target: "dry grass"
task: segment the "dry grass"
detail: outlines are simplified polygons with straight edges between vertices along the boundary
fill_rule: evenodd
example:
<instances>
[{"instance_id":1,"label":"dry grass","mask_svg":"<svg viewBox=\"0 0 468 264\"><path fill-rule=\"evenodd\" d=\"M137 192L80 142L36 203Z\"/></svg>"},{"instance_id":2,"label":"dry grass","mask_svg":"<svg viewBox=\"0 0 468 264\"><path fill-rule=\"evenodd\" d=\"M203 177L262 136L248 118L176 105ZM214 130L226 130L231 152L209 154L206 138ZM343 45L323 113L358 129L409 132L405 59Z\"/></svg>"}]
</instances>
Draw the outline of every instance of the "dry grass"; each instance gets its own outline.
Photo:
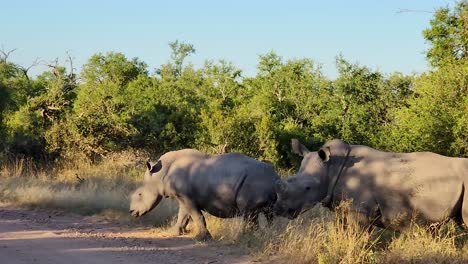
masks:
<instances>
[{"instance_id":1,"label":"dry grass","mask_svg":"<svg viewBox=\"0 0 468 264\"><path fill-rule=\"evenodd\" d=\"M207 217L208 227L216 240L234 245L250 253L255 259L264 261L274 259L276 263L399 263L468 263L468 233L452 222L435 229L414 225L401 233L377 228L369 230L347 220L349 206L345 202L334 213L319 206L296 219L291 221L281 218L276 219L272 226L266 226L266 222L262 221L262 228L255 232L244 232L243 227L243 222L240 218L234 219L221 219L213 217Z\"/></svg>"},{"instance_id":2,"label":"dry grass","mask_svg":"<svg viewBox=\"0 0 468 264\"><path fill-rule=\"evenodd\" d=\"M105 214L109 216L130 222L140 222L149 223L159 226L165 225L175 215L176 209L172 201L164 201L152 212L145 218L137 219L131 218L128 213L129 203L129 196L143 176L143 162L127 161L121 155L120 159L113 157L97 165L81 162L63 165L58 168L50 169L39 169L27 160L17 160L1 166L0 183L0 201L12 203L23 206L59 209L65 211L86 215L95 214Z\"/></svg>"},{"instance_id":3,"label":"dry grass","mask_svg":"<svg viewBox=\"0 0 468 264\"><path fill-rule=\"evenodd\" d=\"M468 233L460 229L455 223L451 222L441 228L433 230L415 225L391 241L387 249L380 258L383 263L468 263Z\"/></svg>"},{"instance_id":4,"label":"dry grass","mask_svg":"<svg viewBox=\"0 0 468 264\"><path fill-rule=\"evenodd\" d=\"M376 255L373 249L377 241L371 234L352 222L347 224L344 223L347 210L343 209L337 210L336 214L317 206L313 211L301 216L293 221L288 222L284 228L275 230L276 232L271 235L259 255L259 257L274 256L278 256L286 261L294 263L373 263L376 259Z\"/></svg>"},{"instance_id":5,"label":"dry grass","mask_svg":"<svg viewBox=\"0 0 468 264\"><path fill-rule=\"evenodd\" d=\"M207 225L214 238L215 243L229 244L235 249L250 253L255 259L262 260L274 259L278 263L437 263L468 263L468 233L451 222L438 229L431 229L415 225L400 233L376 229L369 232L352 223L344 224L348 207L345 206L333 213L318 206L293 221L281 218L276 219L272 226L267 226L266 221L261 217L261 228L255 232L244 230L244 224L241 218L229 219L221 219L207 215ZM161 232L172 223L177 209L175 203L168 201L162 203L146 217L136 220L128 216L128 196L142 178L143 162L131 156L119 155L96 165L80 162L67 166L46 170L39 169L27 160L18 160L1 166L0 189L0 200L27 206L51 208L82 214L104 214L108 217L131 223L141 223L158 227L157 231Z\"/></svg>"}]
</instances>

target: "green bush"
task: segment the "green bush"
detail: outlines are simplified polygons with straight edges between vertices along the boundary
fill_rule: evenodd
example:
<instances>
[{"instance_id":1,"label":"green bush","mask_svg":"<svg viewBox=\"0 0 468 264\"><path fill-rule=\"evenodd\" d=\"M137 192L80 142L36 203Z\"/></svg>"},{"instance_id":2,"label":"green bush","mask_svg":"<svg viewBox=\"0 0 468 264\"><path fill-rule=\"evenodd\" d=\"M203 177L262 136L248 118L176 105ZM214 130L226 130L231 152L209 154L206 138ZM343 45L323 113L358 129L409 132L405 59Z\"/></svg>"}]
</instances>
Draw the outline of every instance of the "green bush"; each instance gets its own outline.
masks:
<instances>
[{"instance_id":1,"label":"green bush","mask_svg":"<svg viewBox=\"0 0 468 264\"><path fill-rule=\"evenodd\" d=\"M427 58L434 68L420 75L406 76L400 73L385 74L358 64L349 62L341 54L336 61L338 76L333 80L327 79L322 73L320 65L308 58L285 60L273 51L259 57L258 75L244 78L242 71L232 64L222 60L217 62L207 61L200 69L185 61L195 50L192 45L177 41L170 43L171 53L170 60L150 74L148 66L137 58L129 59L121 53L111 52L92 55L78 76L60 65L34 78L29 77L25 69L0 57L0 133L2 156L25 156L55 160L81 155L93 159L116 151L139 149L155 155L175 149L196 148L210 153L241 152L259 159L266 159L282 169L297 166L297 159L290 152L290 138L300 138L310 149L316 149L327 140L338 137L350 143L364 144L387 151L431 151L450 156L468 156L468 64L466 58L466 28L467 4L460 0L453 10L442 8L435 13L430 25L423 33L429 44Z\"/></svg>"}]
</instances>

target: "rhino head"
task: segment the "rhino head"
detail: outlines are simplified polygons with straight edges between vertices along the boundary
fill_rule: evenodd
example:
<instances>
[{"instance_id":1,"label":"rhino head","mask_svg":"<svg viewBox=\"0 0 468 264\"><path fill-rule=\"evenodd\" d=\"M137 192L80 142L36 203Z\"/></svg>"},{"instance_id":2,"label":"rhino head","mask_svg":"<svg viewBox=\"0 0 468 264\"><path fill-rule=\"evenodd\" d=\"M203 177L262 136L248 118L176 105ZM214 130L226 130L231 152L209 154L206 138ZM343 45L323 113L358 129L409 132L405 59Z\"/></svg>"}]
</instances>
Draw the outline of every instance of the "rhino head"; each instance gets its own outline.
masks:
<instances>
[{"instance_id":1,"label":"rhino head","mask_svg":"<svg viewBox=\"0 0 468 264\"><path fill-rule=\"evenodd\" d=\"M147 169L144 176L144 184L136 189L130 196L130 207L129 211L132 216L138 217L144 215L153 209L159 204L163 197L160 190L162 183L160 179L157 174L161 170L162 166L161 161L157 161L159 162L155 164L148 162L146 164Z\"/></svg>"},{"instance_id":2,"label":"rhino head","mask_svg":"<svg viewBox=\"0 0 468 264\"><path fill-rule=\"evenodd\" d=\"M316 152L311 152L297 140L293 138L292 145L293 153L297 154L303 157L299 171L294 175L287 178L287 180L278 180L275 185L275 189L277 194L277 201L274 207L275 214L293 219L297 217L302 211L312 208L316 203L320 202L326 197L328 184L326 163L329 158L329 152L323 148Z\"/></svg>"}]
</instances>

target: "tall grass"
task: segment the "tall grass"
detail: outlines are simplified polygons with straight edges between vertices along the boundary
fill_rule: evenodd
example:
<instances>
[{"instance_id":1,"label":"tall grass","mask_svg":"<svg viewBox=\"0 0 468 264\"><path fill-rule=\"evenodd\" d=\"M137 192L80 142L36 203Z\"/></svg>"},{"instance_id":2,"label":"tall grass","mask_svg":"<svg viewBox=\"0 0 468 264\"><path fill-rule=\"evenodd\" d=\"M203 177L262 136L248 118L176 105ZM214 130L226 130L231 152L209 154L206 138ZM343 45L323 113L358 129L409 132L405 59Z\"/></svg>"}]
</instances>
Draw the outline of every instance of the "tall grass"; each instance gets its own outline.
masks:
<instances>
[{"instance_id":1,"label":"tall grass","mask_svg":"<svg viewBox=\"0 0 468 264\"><path fill-rule=\"evenodd\" d=\"M259 260L269 260L274 259L275 263L400 263L468 263L468 233L451 221L441 227L435 228L424 227L413 224L406 231L398 232L376 228L362 227L353 221L349 221L349 206L345 202L334 213L322 207L317 207L291 222L285 219L275 219L273 226L265 226L256 232L243 232L238 223L233 226L232 221L220 220L210 221L210 231L214 233L214 237L223 241L227 241L249 251L253 257Z\"/></svg>"},{"instance_id":2,"label":"tall grass","mask_svg":"<svg viewBox=\"0 0 468 264\"><path fill-rule=\"evenodd\" d=\"M271 260L280 263L468 263L468 233L451 222L439 228L422 227L415 224L402 233L378 229L364 229L353 222L347 221L348 207L344 203L335 213L318 206L292 221L278 217L271 226L261 217L261 229L254 231L246 230L242 218L222 219L207 215L207 225L216 243L228 244L234 249L249 253L257 260ZM140 221L129 217L128 210L128 196L142 178L144 169L143 160L126 155L116 155L96 165L81 161L62 165L58 167L44 169L32 164L30 160L16 160L3 164L0 170L0 201L26 206L58 209L79 214L107 214L111 212L112 217L119 220L160 227L155 231L163 233L165 228L173 223L177 207L175 203L166 200Z\"/></svg>"},{"instance_id":3,"label":"tall grass","mask_svg":"<svg viewBox=\"0 0 468 264\"><path fill-rule=\"evenodd\" d=\"M383 252L380 259L382 263L468 263L468 234L465 230L461 230L453 221L439 228L433 229L416 225L412 225L407 231L403 232L397 237L391 241L385 252Z\"/></svg>"},{"instance_id":4,"label":"tall grass","mask_svg":"<svg viewBox=\"0 0 468 264\"><path fill-rule=\"evenodd\" d=\"M1 168L0 183L0 201L24 206L59 209L65 211L85 215L105 213L110 213L121 220L125 220L129 222L145 222L160 226L171 220L177 209L172 201L164 201L144 219L134 220L129 216L129 196L142 179L144 170L143 161L130 160L127 155L111 156L99 164L93 164L83 161L72 162L53 168L39 168L29 160L14 160L4 163Z\"/></svg>"}]
</instances>

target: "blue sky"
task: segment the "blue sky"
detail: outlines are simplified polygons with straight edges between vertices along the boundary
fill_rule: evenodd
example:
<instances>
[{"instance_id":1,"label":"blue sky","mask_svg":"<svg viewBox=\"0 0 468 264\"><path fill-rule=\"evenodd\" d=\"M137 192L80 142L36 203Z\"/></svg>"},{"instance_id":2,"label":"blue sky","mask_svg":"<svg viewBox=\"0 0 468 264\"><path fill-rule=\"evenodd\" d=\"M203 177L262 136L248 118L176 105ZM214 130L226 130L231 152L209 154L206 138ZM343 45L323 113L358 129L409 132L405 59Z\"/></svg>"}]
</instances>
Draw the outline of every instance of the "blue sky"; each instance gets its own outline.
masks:
<instances>
[{"instance_id":1,"label":"blue sky","mask_svg":"<svg viewBox=\"0 0 468 264\"><path fill-rule=\"evenodd\" d=\"M28 67L36 57L50 62L58 57L61 62L65 61L67 50L71 53L78 68L95 52L119 51L130 57L137 57L149 64L151 71L168 61L170 53L168 43L176 39L193 44L197 53L188 59L196 66L201 66L206 59L225 59L232 62L248 76L255 75L259 55L273 50L285 59L294 58L310 58L322 65L324 73L331 78L336 77L335 56L341 53L349 60L389 73L395 71L406 73L421 72L428 68L424 55L427 45L422 36L422 30L428 27L432 14L424 12L396 12L401 9L432 11L441 6L453 5L453 1L443 0L343 1L256 1L252 0L222 1L97 1L20 1L0 1L0 43L6 50L17 48L9 60ZM37 67L32 73L36 73L46 68Z\"/></svg>"}]
</instances>

